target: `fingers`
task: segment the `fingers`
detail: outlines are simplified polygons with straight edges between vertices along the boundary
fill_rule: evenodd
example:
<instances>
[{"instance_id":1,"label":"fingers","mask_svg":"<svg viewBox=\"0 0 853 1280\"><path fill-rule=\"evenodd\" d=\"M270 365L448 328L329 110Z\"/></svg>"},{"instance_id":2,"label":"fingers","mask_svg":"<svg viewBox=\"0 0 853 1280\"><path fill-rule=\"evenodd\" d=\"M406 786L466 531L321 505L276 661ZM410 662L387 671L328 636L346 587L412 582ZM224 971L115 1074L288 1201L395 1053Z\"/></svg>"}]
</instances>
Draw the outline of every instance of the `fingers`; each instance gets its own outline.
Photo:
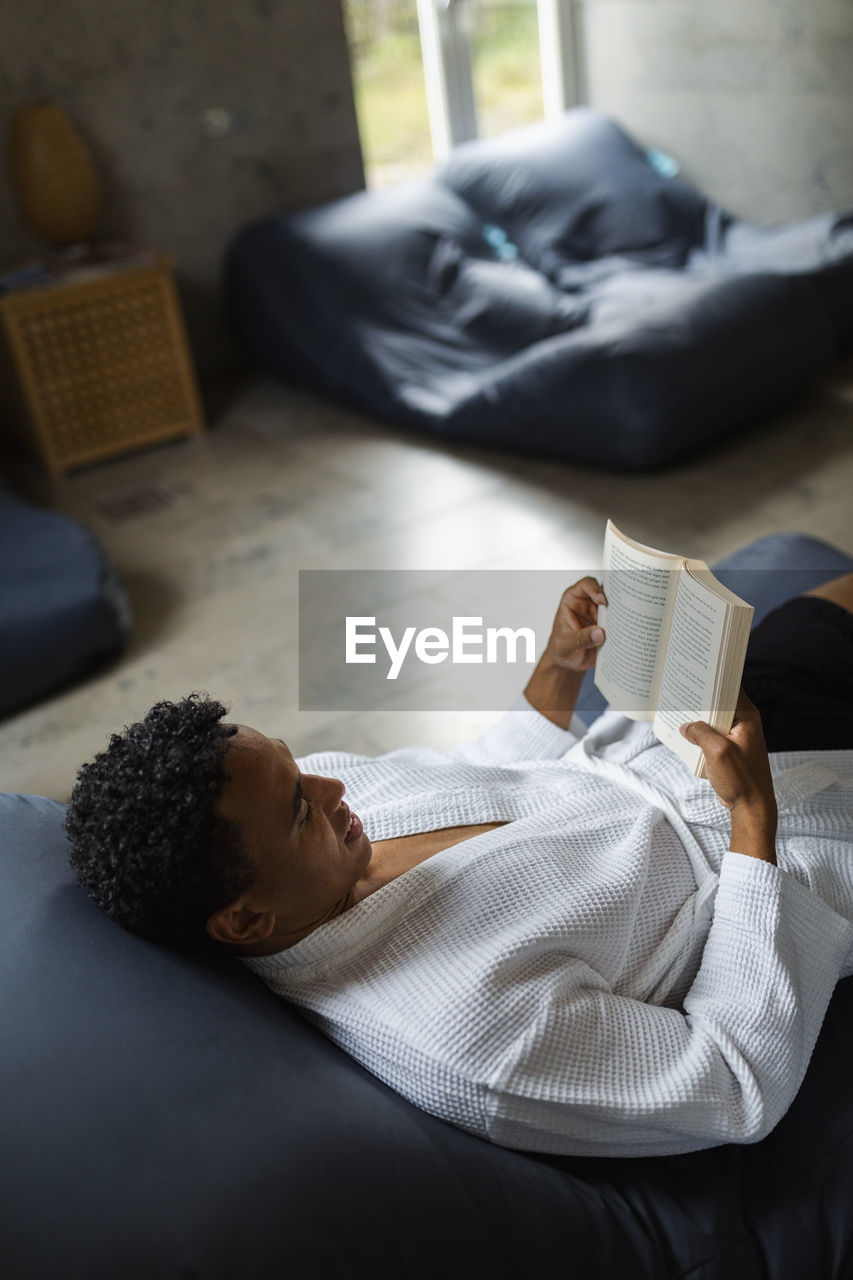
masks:
<instances>
[{"instance_id":1,"label":"fingers","mask_svg":"<svg viewBox=\"0 0 853 1280\"><path fill-rule=\"evenodd\" d=\"M586 625L573 614L570 614L570 622L573 633L570 640L570 648L582 648L601 645L606 637L603 629L595 624Z\"/></svg>"},{"instance_id":2,"label":"fingers","mask_svg":"<svg viewBox=\"0 0 853 1280\"><path fill-rule=\"evenodd\" d=\"M576 600L580 596L584 596L596 604L607 605L607 600L601 585L593 576L586 576L565 590L562 600L572 599Z\"/></svg>"},{"instance_id":3,"label":"fingers","mask_svg":"<svg viewBox=\"0 0 853 1280\"><path fill-rule=\"evenodd\" d=\"M743 745L736 741L736 736L722 734L704 721L691 722L680 725L680 732L687 740L701 748L706 755L721 751L730 745Z\"/></svg>"},{"instance_id":4,"label":"fingers","mask_svg":"<svg viewBox=\"0 0 853 1280\"><path fill-rule=\"evenodd\" d=\"M562 618L575 631L594 624L597 620L598 606L606 604L606 598L599 583L593 577L586 577L566 589L562 595L556 621Z\"/></svg>"},{"instance_id":5,"label":"fingers","mask_svg":"<svg viewBox=\"0 0 853 1280\"><path fill-rule=\"evenodd\" d=\"M721 779L728 776L732 768L736 768L740 752L738 746L733 739L722 734L704 721L698 721L680 726L680 731L687 740L701 749L704 755L712 786L725 804L726 800L720 790ZM725 775L717 773L715 781L715 772L721 769L726 770Z\"/></svg>"},{"instance_id":6,"label":"fingers","mask_svg":"<svg viewBox=\"0 0 853 1280\"><path fill-rule=\"evenodd\" d=\"M605 633L603 629L597 626L593 626L581 629L577 634L576 639L579 648L599 647L604 641L605 637Z\"/></svg>"},{"instance_id":7,"label":"fingers","mask_svg":"<svg viewBox=\"0 0 853 1280\"><path fill-rule=\"evenodd\" d=\"M591 576L581 580L565 590L561 598L546 651L552 661L559 666L584 671L593 666L596 660L595 650L603 644L607 634L597 623L599 603L606 604L606 599L599 583Z\"/></svg>"},{"instance_id":8,"label":"fingers","mask_svg":"<svg viewBox=\"0 0 853 1280\"><path fill-rule=\"evenodd\" d=\"M688 741L706 750L708 745L712 744L722 736L703 720L680 725L680 732Z\"/></svg>"},{"instance_id":9,"label":"fingers","mask_svg":"<svg viewBox=\"0 0 853 1280\"><path fill-rule=\"evenodd\" d=\"M605 633L602 628L595 626L581 628L574 632L571 639L571 648L562 650L567 661L566 665L573 666L581 670L586 670L594 666L596 659L596 651L605 640Z\"/></svg>"},{"instance_id":10,"label":"fingers","mask_svg":"<svg viewBox=\"0 0 853 1280\"><path fill-rule=\"evenodd\" d=\"M704 742L711 742L715 739L726 740L726 735L722 734L703 721L690 722L680 726L680 731L685 738L705 749ZM733 729L739 722L746 725L755 724L760 726L761 722L760 714L755 704L749 698L741 686L736 706L733 724Z\"/></svg>"}]
</instances>

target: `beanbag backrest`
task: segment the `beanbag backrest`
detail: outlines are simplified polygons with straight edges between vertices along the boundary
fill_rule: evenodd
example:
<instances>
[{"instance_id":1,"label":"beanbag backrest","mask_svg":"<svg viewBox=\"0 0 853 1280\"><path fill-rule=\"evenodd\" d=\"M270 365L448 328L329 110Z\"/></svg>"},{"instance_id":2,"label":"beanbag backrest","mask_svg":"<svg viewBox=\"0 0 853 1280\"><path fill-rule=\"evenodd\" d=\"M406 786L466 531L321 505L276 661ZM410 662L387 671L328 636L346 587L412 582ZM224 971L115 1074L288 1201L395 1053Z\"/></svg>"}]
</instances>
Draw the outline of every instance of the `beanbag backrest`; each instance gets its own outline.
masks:
<instances>
[{"instance_id":1,"label":"beanbag backrest","mask_svg":"<svg viewBox=\"0 0 853 1280\"><path fill-rule=\"evenodd\" d=\"M645 152L612 121L592 110L575 110L556 122L538 123L491 140L481 140L459 147L439 170L436 177L469 203L485 221L501 226L528 262L555 279L563 263L626 254L660 266L681 267L690 249L703 240L707 199L680 181L662 175L649 162Z\"/></svg>"},{"instance_id":2,"label":"beanbag backrest","mask_svg":"<svg viewBox=\"0 0 853 1280\"><path fill-rule=\"evenodd\" d=\"M565 295L525 262L499 260L478 215L449 189L427 181L351 197L301 214L265 219L246 227L231 248L230 263L245 261L255 280L250 298L238 286L230 289L230 309L240 331L253 333L253 343L270 366L303 378L315 369L327 387L358 381L362 394L388 413L408 384L421 380L428 396L433 375L440 383L449 369L464 376L495 364L496 358L569 330L586 319L586 305ZM261 256L263 273L253 266Z\"/></svg>"},{"instance_id":3,"label":"beanbag backrest","mask_svg":"<svg viewBox=\"0 0 853 1280\"><path fill-rule=\"evenodd\" d=\"M454 192L425 180L373 192L362 192L320 208L290 215L290 224L295 235L305 240L312 252L322 256L325 264L338 270L347 284L363 298L362 291L366 291L368 304L376 270L401 274L404 280L422 278L426 273L436 240L453 239L470 252L484 252L486 248L478 216Z\"/></svg>"}]
</instances>

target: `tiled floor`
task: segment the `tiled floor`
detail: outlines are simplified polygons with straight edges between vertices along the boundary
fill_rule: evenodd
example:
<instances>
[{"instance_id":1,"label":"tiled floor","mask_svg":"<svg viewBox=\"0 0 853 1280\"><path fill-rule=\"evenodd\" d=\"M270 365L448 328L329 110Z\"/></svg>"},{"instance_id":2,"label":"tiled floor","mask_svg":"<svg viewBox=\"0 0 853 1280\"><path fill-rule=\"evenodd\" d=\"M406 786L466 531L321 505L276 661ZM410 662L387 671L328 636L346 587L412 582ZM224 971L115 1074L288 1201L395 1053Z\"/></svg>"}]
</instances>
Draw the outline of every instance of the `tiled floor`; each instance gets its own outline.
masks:
<instances>
[{"instance_id":1,"label":"tiled floor","mask_svg":"<svg viewBox=\"0 0 853 1280\"><path fill-rule=\"evenodd\" d=\"M566 582L599 562L604 522L609 515L635 539L712 561L759 535L786 528L816 534L853 552L853 361L846 362L806 400L684 463L653 476L615 476L570 466L439 444L370 422L301 391L256 378L230 390L204 438L129 457L53 482L26 468L14 477L30 496L75 516L97 531L126 581L135 617L133 637L122 659L84 682L7 720L0 731L0 788L66 797L78 764L103 746L110 731L143 714L152 701L204 688L232 704L232 717L286 738L297 754L327 746L374 752L419 740L445 746L479 728L491 715L483 712L299 711L297 686L298 570L310 568L433 569L512 568L565 570Z\"/></svg>"}]
</instances>

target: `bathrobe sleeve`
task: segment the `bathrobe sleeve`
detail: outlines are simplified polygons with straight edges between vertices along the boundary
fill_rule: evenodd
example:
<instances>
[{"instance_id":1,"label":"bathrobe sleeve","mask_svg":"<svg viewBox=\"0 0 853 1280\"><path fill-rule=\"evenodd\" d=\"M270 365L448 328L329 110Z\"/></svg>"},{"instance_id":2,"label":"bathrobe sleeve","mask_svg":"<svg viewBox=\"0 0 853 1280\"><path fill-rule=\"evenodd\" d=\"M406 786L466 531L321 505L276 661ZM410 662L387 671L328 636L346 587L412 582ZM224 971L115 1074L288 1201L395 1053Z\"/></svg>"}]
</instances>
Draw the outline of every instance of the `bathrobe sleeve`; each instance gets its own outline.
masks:
<instances>
[{"instance_id":1,"label":"bathrobe sleeve","mask_svg":"<svg viewBox=\"0 0 853 1280\"><path fill-rule=\"evenodd\" d=\"M574 715L568 730L562 729L534 708L522 695L510 710L476 738L455 748L450 755L472 763L487 765L511 764L529 760L561 757L587 732L585 724Z\"/></svg>"},{"instance_id":2,"label":"bathrobe sleeve","mask_svg":"<svg viewBox=\"0 0 853 1280\"><path fill-rule=\"evenodd\" d=\"M680 1009L650 1005L614 994L584 963L557 970L535 1018L513 1044L487 1084L485 1106L488 1137L499 1145L551 1153L640 1156L675 1154L719 1144L757 1142L771 1131L788 1109L801 1084L834 987L853 940L853 925L792 877L770 864L730 851L723 859L712 923L697 976Z\"/></svg>"}]
</instances>

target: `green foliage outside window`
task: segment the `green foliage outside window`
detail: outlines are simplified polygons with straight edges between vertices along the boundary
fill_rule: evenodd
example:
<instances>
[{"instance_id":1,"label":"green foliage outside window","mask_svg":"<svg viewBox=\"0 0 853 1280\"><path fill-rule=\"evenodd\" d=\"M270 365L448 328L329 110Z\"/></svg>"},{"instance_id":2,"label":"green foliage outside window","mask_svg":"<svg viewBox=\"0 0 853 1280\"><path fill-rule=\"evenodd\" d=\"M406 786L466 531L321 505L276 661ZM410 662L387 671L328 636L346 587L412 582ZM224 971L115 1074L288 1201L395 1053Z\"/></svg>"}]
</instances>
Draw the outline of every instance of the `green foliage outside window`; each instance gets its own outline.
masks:
<instances>
[{"instance_id":1,"label":"green foliage outside window","mask_svg":"<svg viewBox=\"0 0 853 1280\"><path fill-rule=\"evenodd\" d=\"M433 161L415 0L343 0L362 146L370 183L380 184L427 167ZM472 31L472 55L480 136L489 136L542 116L542 106L536 6L534 0L469 0Z\"/></svg>"}]
</instances>

